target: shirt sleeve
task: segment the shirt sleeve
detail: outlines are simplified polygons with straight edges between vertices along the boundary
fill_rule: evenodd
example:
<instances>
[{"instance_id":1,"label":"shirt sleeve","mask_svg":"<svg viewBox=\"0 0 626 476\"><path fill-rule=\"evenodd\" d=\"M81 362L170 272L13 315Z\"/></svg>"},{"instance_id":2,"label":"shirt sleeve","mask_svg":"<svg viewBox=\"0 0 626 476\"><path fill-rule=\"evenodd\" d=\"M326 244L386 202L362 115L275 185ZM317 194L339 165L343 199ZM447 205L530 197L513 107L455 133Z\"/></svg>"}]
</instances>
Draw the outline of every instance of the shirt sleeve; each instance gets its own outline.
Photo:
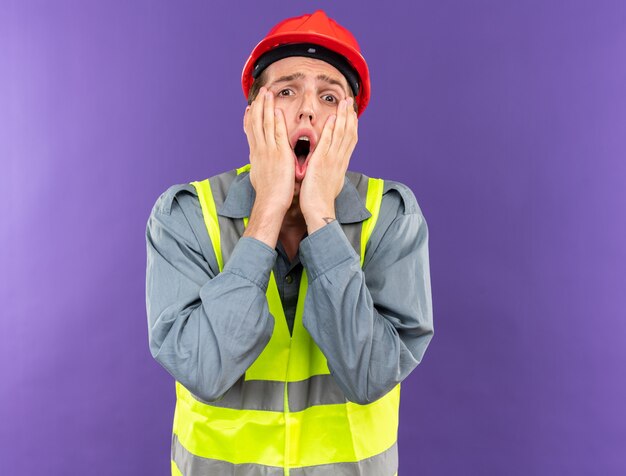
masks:
<instances>
[{"instance_id":1,"label":"shirt sleeve","mask_svg":"<svg viewBox=\"0 0 626 476\"><path fill-rule=\"evenodd\" d=\"M317 230L301 242L301 257L308 274L309 284L304 310L303 323L326 357L330 371L350 401L362 404L373 402L387 393L419 364L434 334L428 251L428 228L423 215L415 202L404 207L382 232L377 243L370 241L362 269L359 258L343 232L338 222L334 221ZM413 194L405 191L404 195L415 201Z\"/></svg>"},{"instance_id":2,"label":"shirt sleeve","mask_svg":"<svg viewBox=\"0 0 626 476\"><path fill-rule=\"evenodd\" d=\"M201 399L208 401L216 401L241 377L262 351L271 337L275 321L269 312L265 293L277 252L260 241L250 237L243 237L238 241L228 262L222 272L218 274L215 257L211 256L212 266L206 259L199 244L197 236L199 226L203 227L206 239L210 241L203 222L196 226L196 234L189 220L194 214L191 207L199 207L197 197L183 192L174 195L169 189L157 201L149 217L146 228L147 257L146 280L146 302L150 351L152 355L173 377Z\"/></svg>"}]
</instances>

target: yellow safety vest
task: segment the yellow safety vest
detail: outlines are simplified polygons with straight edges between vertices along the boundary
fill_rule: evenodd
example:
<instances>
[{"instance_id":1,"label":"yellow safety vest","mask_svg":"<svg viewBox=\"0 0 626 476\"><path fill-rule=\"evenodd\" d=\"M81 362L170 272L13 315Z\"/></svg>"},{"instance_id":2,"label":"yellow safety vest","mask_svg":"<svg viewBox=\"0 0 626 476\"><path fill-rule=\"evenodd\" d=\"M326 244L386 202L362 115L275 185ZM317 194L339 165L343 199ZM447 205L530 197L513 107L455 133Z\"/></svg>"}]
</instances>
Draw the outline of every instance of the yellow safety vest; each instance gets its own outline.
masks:
<instances>
[{"instance_id":1,"label":"yellow safety vest","mask_svg":"<svg viewBox=\"0 0 626 476\"><path fill-rule=\"evenodd\" d=\"M181 384L176 382L177 403L174 416L171 467L173 475L195 476L200 475L334 476L338 474L388 476L398 474L397 438L400 384L375 402L363 405L348 401L339 389L329 371L326 358L303 325L302 319L307 286L307 275L303 268L292 335L290 335L273 271L270 276L267 292L268 307L275 321L272 336L263 351L247 370L239 382L218 401L206 402L194 395ZM211 183L207 180L192 183L197 191L208 233L214 249L220 272L223 268L220 227ZM361 224L360 257L363 266L365 247L376 223L382 198L384 180L367 178L366 207L372 215ZM237 175L249 170L250 164L237 169Z\"/></svg>"}]
</instances>

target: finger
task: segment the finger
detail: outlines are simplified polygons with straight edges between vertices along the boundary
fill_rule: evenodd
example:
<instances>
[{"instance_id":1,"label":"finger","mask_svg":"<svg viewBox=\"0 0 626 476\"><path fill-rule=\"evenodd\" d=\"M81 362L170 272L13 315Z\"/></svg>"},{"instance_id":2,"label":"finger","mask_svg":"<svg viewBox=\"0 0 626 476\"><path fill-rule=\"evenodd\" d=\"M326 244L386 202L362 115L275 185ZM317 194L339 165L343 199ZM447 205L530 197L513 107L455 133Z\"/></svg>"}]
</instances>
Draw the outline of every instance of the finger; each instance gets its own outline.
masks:
<instances>
[{"instance_id":1,"label":"finger","mask_svg":"<svg viewBox=\"0 0 626 476\"><path fill-rule=\"evenodd\" d=\"M271 91L267 91L264 104L264 109L263 124L265 141L267 145L273 148L275 147L275 122L274 118L275 116L274 112L273 99L273 95Z\"/></svg>"},{"instance_id":2,"label":"finger","mask_svg":"<svg viewBox=\"0 0 626 476\"><path fill-rule=\"evenodd\" d=\"M340 157L344 158L345 160L349 160L349 157L356 146L358 121L356 112L352 109L353 99L350 97L347 106L347 114L345 128L342 141L338 152Z\"/></svg>"},{"instance_id":3,"label":"finger","mask_svg":"<svg viewBox=\"0 0 626 476\"><path fill-rule=\"evenodd\" d=\"M327 120L324 125L320 139L314 152L313 156L324 156L328 155L330 148L333 134L333 130L335 126L337 116L333 114L327 118Z\"/></svg>"},{"instance_id":4,"label":"finger","mask_svg":"<svg viewBox=\"0 0 626 476\"><path fill-rule=\"evenodd\" d=\"M347 113L347 100L342 100L339 105L337 113L337 117L333 132L331 147L334 151L333 155L338 154L344 137L346 123Z\"/></svg>"},{"instance_id":5,"label":"finger","mask_svg":"<svg viewBox=\"0 0 626 476\"><path fill-rule=\"evenodd\" d=\"M291 147L288 140L287 131L284 116L281 109L275 109L275 142L278 149L284 152L291 151Z\"/></svg>"},{"instance_id":6,"label":"finger","mask_svg":"<svg viewBox=\"0 0 626 476\"><path fill-rule=\"evenodd\" d=\"M263 130L263 117L265 93L268 90L264 87L261 87L259 93L255 99L251 111L251 124L256 146L262 148L265 144L265 138Z\"/></svg>"}]
</instances>

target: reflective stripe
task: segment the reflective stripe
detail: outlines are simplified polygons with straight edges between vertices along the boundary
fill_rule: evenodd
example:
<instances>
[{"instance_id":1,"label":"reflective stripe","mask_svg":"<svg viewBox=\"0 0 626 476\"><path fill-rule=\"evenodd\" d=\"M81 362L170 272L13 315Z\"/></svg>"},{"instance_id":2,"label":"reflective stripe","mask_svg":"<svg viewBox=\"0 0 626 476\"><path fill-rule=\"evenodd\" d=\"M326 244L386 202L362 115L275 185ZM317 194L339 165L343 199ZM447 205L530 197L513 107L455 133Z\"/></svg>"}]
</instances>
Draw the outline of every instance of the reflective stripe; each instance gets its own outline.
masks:
<instances>
[{"instance_id":1,"label":"reflective stripe","mask_svg":"<svg viewBox=\"0 0 626 476\"><path fill-rule=\"evenodd\" d=\"M234 220L230 217L219 214L219 211L224 205L227 194L237 176L235 169L226 173L217 175L208 179L214 199L216 210L218 212L217 219L219 227L221 244L222 264L226 263L229 261L235 246L244 232L242 220Z\"/></svg>"},{"instance_id":2,"label":"reflective stripe","mask_svg":"<svg viewBox=\"0 0 626 476\"><path fill-rule=\"evenodd\" d=\"M318 375L302 381L288 383L289 408L291 412L298 412L310 407L318 405L342 404L348 401L332 375Z\"/></svg>"},{"instance_id":3,"label":"reflective stripe","mask_svg":"<svg viewBox=\"0 0 626 476\"><path fill-rule=\"evenodd\" d=\"M176 465L175 461L171 460L171 472L172 476L183 476L182 474Z\"/></svg>"},{"instance_id":4,"label":"reflective stripe","mask_svg":"<svg viewBox=\"0 0 626 476\"><path fill-rule=\"evenodd\" d=\"M290 476L354 476L358 475L369 476L393 476L397 474L398 464L398 452L397 445L395 442L389 449L375 456L356 462L345 462L297 468L290 469Z\"/></svg>"},{"instance_id":5,"label":"reflective stripe","mask_svg":"<svg viewBox=\"0 0 626 476\"><path fill-rule=\"evenodd\" d=\"M368 183L368 192L366 198L366 207L369 211L374 210L378 212L372 214L372 216L363 222L362 229L361 242L360 263L363 267L366 245L376 224L379 215L378 211L381 205L384 186L384 179L369 178Z\"/></svg>"},{"instance_id":6,"label":"reflective stripe","mask_svg":"<svg viewBox=\"0 0 626 476\"><path fill-rule=\"evenodd\" d=\"M221 399L214 401L206 401L192 393L190 395L203 404L217 407L246 410L260 410L278 412L284 412L284 382L252 380L241 379L227 391ZM291 412L297 412L316 405L340 404L348 401L332 375L318 375L302 381L288 383L289 408Z\"/></svg>"},{"instance_id":7,"label":"reflective stripe","mask_svg":"<svg viewBox=\"0 0 626 476\"><path fill-rule=\"evenodd\" d=\"M246 380L242 376L219 400L208 402L193 394L190 394L198 401L208 405L225 408L248 410L261 410L277 412L282 412L284 407L283 403L284 387L285 383L278 381L256 380Z\"/></svg>"},{"instance_id":8,"label":"reflective stripe","mask_svg":"<svg viewBox=\"0 0 626 476\"><path fill-rule=\"evenodd\" d=\"M195 399L207 405L224 408L247 410L260 410L278 412L284 412L284 382L260 380L246 380L242 377L227 391L221 399L214 401L206 401L195 395L191 394ZM289 411L297 412L316 405L339 404L348 402L345 396L332 375L318 375L302 381L288 383Z\"/></svg>"},{"instance_id":9,"label":"reflective stripe","mask_svg":"<svg viewBox=\"0 0 626 476\"><path fill-rule=\"evenodd\" d=\"M283 476L283 468L249 463L235 464L226 461L199 457L192 454L185 449L180 443L175 433L172 439L172 458L173 462L172 467L175 468L174 463L182 476L231 476L236 474L238 476Z\"/></svg>"},{"instance_id":10,"label":"reflective stripe","mask_svg":"<svg viewBox=\"0 0 626 476\"><path fill-rule=\"evenodd\" d=\"M249 163L245 165L236 169L237 175L250 170L251 166L251 164Z\"/></svg>"},{"instance_id":11,"label":"reflective stripe","mask_svg":"<svg viewBox=\"0 0 626 476\"><path fill-rule=\"evenodd\" d=\"M182 385L177 385L177 402L173 431L188 451L202 457L228 461L235 464L252 462L270 466L282 466L287 463L292 467L361 460L379 454L394 444L397 436L400 385L372 404L361 405L351 402L333 405L317 405L298 412L285 413L254 410L238 410L207 405L195 400ZM285 438L290 439L290 452L285 455ZM286 414L290 425L286 425Z\"/></svg>"},{"instance_id":12,"label":"reflective stripe","mask_svg":"<svg viewBox=\"0 0 626 476\"><path fill-rule=\"evenodd\" d=\"M221 240L219 230L219 226L215 204L209 180L205 180L200 182L196 181L191 183L196 189L199 197L203 197L204 199L200 201L203 216L215 253L216 258L220 271L223 269L223 261L221 249Z\"/></svg>"},{"instance_id":13,"label":"reflective stripe","mask_svg":"<svg viewBox=\"0 0 626 476\"><path fill-rule=\"evenodd\" d=\"M283 468L279 467L248 463L236 464L225 461L196 456L187 451L180 443L176 435L173 435L172 444L172 467L184 476L202 476L206 475L225 476L231 476L235 473L239 476L283 476ZM302 467L289 468L290 476L353 476L357 475L372 476L390 476L395 475L398 468L398 454L397 445L395 442L390 448L375 456L355 462L344 462Z\"/></svg>"}]
</instances>

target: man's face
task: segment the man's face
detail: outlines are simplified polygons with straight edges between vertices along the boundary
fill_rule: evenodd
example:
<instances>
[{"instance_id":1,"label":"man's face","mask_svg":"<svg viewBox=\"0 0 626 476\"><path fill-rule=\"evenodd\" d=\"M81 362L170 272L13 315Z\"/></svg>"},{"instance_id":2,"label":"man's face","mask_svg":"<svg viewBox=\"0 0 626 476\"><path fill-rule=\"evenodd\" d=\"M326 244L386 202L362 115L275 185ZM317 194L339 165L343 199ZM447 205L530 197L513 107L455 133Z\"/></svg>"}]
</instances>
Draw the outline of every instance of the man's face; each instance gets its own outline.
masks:
<instances>
[{"instance_id":1,"label":"man's face","mask_svg":"<svg viewBox=\"0 0 626 476\"><path fill-rule=\"evenodd\" d=\"M274 94L275 107L281 109L285 118L287 133L291 147L297 156L296 177L296 190L304 177L306 170L305 162L318 144L325 123L330 115L337 113L339 100L349 97L349 87L346 79L336 68L322 60L305 57L288 57L273 63L265 70L266 78L265 86ZM308 137L309 143L297 140L302 137Z\"/></svg>"}]
</instances>

